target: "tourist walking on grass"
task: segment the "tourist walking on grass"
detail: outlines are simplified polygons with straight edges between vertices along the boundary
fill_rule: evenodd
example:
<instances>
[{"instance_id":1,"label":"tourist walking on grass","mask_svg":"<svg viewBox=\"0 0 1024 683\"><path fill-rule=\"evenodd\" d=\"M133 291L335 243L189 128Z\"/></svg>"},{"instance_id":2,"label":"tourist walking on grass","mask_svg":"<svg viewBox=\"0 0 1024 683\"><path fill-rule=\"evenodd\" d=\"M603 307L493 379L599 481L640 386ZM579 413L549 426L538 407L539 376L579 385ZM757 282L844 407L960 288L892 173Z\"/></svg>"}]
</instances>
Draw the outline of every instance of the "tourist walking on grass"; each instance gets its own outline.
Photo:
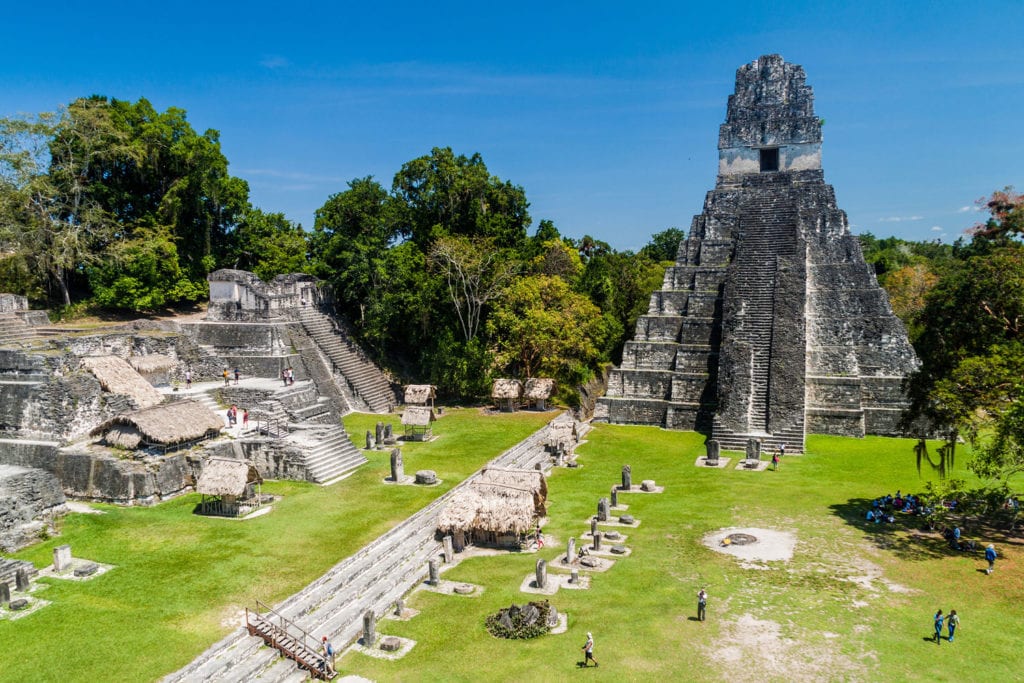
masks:
<instances>
[{"instance_id":1,"label":"tourist walking on grass","mask_svg":"<svg viewBox=\"0 0 1024 683\"><path fill-rule=\"evenodd\" d=\"M951 611L947 620L948 636L948 641L953 643L955 630L959 625L959 618L955 609Z\"/></svg>"},{"instance_id":2,"label":"tourist walking on grass","mask_svg":"<svg viewBox=\"0 0 1024 683\"><path fill-rule=\"evenodd\" d=\"M777 471L779 464L779 454L777 453L773 453L771 463L772 461L773 471Z\"/></svg>"},{"instance_id":3,"label":"tourist walking on grass","mask_svg":"<svg viewBox=\"0 0 1024 683\"><path fill-rule=\"evenodd\" d=\"M587 640L583 647L581 648L585 654L585 659L582 666L586 667L590 661L594 661L595 667L599 666L598 662L593 656L593 651L594 643L592 633L588 632L587 635Z\"/></svg>"},{"instance_id":4,"label":"tourist walking on grass","mask_svg":"<svg viewBox=\"0 0 1024 683\"><path fill-rule=\"evenodd\" d=\"M997 555L993 545L989 544L986 548L985 553L985 558L988 562L988 567L985 574L991 574L994 569L994 565Z\"/></svg>"},{"instance_id":5,"label":"tourist walking on grass","mask_svg":"<svg viewBox=\"0 0 1024 683\"><path fill-rule=\"evenodd\" d=\"M701 588L697 594L698 606L698 621L705 621L706 615L707 593L704 588Z\"/></svg>"},{"instance_id":6,"label":"tourist walking on grass","mask_svg":"<svg viewBox=\"0 0 1024 683\"><path fill-rule=\"evenodd\" d=\"M934 619L935 641L939 645L941 641L941 634L943 627L945 618L941 609L939 609L935 615Z\"/></svg>"}]
</instances>

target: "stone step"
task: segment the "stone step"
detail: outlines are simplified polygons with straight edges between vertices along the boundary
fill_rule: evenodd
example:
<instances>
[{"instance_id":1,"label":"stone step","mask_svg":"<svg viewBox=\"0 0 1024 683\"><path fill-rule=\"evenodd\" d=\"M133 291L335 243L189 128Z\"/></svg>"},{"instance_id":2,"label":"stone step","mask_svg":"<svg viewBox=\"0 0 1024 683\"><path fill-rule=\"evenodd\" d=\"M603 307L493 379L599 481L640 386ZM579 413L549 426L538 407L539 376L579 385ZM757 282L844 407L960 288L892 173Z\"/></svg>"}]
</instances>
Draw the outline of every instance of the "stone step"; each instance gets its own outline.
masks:
<instances>
[{"instance_id":1,"label":"stone step","mask_svg":"<svg viewBox=\"0 0 1024 683\"><path fill-rule=\"evenodd\" d=\"M279 656L255 676L252 680L262 683L286 683L287 681L294 680L300 681L309 679L309 674L298 667L294 661L285 657ZM300 677L295 678L296 674Z\"/></svg>"}]
</instances>

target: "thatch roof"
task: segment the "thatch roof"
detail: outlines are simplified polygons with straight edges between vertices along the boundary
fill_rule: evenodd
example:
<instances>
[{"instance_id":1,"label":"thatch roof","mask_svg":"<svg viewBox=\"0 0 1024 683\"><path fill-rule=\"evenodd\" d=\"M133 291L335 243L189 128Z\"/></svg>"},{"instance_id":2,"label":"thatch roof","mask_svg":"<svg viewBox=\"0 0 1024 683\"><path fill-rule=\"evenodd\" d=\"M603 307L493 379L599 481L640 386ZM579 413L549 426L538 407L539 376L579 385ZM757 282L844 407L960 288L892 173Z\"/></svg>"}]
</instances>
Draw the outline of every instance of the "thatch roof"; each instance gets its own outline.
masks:
<instances>
[{"instance_id":1,"label":"thatch roof","mask_svg":"<svg viewBox=\"0 0 1024 683\"><path fill-rule=\"evenodd\" d=\"M430 423L436 420L436 416L431 408L424 406L408 406L402 411L401 422L402 425L418 426L429 426Z\"/></svg>"},{"instance_id":2,"label":"thatch roof","mask_svg":"<svg viewBox=\"0 0 1024 683\"><path fill-rule=\"evenodd\" d=\"M244 494L247 485L253 482L262 483L262 478L256 468L248 461L225 458L211 457L204 462L203 468L196 485L196 491L201 494L220 496L229 495L240 496Z\"/></svg>"},{"instance_id":3,"label":"thatch roof","mask_svg":"<svg viewBox=\"0 0 1024 683\"><path fill-rule=\"evenodd\" d=\"M93 430L92 434L106 433L105 440L111 443L114 438L118 444L128 448L135 448L141 440L153 444L170 445L202 438L210 432L219 432L224 426L223 420L203 404L193 400L183 400L160 405L116 417L102 424Z\"/></svg>"},{"instance_id":4,"label":"thatch roof","mask_svg":"<svg viewBox=\"0 0 1024 683\"><path fill-rule=\"evenodd\" d=\"M523 392L523 385L519 380L511 379L496 379L493 385L491 397L497 399L517 399L521 397Z\"/></svg>"},{"instance_id":5,"label":"thatch roof","mask_svg":"<svg viewBox=\"0 0 1024 683\"><path fill-rule=\"evenodd\" d=\"M159 354L149 354L140 356L133 356L128 359L128 363L139 373L151 373L170 369L176 366L177 362L171 357Z\"/></svg>"},{"instance_id":6,"label":"thatch roof","mask_svg":"<svg viewBox=\"0 0 1024 683\"><path fill-rule=\"evenodd\" d=\"M547 378L529 378L526 383L524 393L525 398L533 400L545 400L551 397L555 388L555 380Z\"/></svg>"},{"instance_id":7,"label":"thatch roof","mask_svg":"<svg viewBox=\"0 0 1024 683\"><path fill-rule=\"evenodd\" d=\"M436 387L432 385L406 385L404 395L404 403L408 405L425 405L430 400L436 398Z\"/></svg>"},{"instance_id":8,"label":"thatch roof","mask_svg":"<svg viewBox=\"0 0 1024 683\"><path fill-rule=\"evenodd\" d=\"M516 470L497 468L488 468L466 486L457 492L439 515L438 527L442 532L479 530L507 534L522 534L531 530L536 523L537 518L544 515L547 490L543 474L535 470Z\"/></svg>"},{"instance_id":9,"label":"thatch roof","mask_svg":"<svg viewBox=\"0 0 1024 683\"><path fill-rule=\"evenodd\" d=\"M100 383L103 389L111 393L128 395L135 401L139 408L146 408L162 403L163 396L144 378L124 360L116 356L89 356L82 359L83 366L90 370Z\"/></svg>"}]
</instances>

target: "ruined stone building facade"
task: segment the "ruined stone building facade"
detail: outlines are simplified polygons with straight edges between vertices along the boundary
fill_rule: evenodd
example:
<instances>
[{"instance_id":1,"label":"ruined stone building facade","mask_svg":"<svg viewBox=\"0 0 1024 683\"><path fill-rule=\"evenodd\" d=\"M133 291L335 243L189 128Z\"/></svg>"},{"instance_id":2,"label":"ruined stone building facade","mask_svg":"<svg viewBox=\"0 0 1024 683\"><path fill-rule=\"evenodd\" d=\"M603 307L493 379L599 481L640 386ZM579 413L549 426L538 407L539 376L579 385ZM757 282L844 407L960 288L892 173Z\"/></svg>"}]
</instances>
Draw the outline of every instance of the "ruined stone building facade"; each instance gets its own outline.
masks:
<instances>
[{"instance_id":1,"label":"ruined stone building facade","mask_svg":"<svg viewBox=\"0 0 1024 683\"><path fill-rule=\"evenodd\" d=\"M601 408L611 422L700 430L718 440L724 448L742 448L750 437L761 439L767 448L786 443L788 451L802 451L805 432L847 435L894 434L906 401L900 384L918 364L903 324L892 312L886 293L878 285L872 268L865 263L857 238L850 234L845 213L837 207L834 191L825 181L821 164L822 121L815 115L812 94L802 67L769 54L737 69L735 93L729 97L726 120L719 132L719 169L715 188L706 194L703 212L694 218L688 238L680 243L675 265L667 269L661 290L653 293L647 314L639 318L633 340L626 343L621 367L613 369Z\"/></svg>"}]
</instances>

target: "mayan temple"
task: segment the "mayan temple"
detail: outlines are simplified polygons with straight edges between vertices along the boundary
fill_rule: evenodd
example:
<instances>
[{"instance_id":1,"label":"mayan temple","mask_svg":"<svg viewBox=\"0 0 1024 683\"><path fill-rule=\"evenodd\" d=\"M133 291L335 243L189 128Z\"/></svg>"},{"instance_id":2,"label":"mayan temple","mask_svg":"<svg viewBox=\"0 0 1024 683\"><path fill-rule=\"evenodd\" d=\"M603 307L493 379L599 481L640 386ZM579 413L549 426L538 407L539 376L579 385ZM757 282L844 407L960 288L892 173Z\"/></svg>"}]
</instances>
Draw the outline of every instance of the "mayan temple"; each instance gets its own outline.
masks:
<instances>
[{"instance_id":1,"label":"mayan temple","mask_svg":"<svg viewBox=\"0 0 1024 683\"><path fill-rule=\"evenodd\" d=\"M614 423L645 424L700 431L719 441L723 448L742 449L752 437L771 449L785 442L788 451L802 452L806 433L850 435L895 434L905 400L900 382L918 363L902 323L895 315L837 204L833 188L825 182L821 162L822 122L814 112L812 92L802 67L769 54L737 69L735 93L728 100L726 119L719 132L719 169L715 188L706 195L703 212L693 219L688 238L679 245L675 265L667 269L661 290L652 294L647 314L639 318L633 340L626 343L621 367L614 369L598 411Z\"/></svg>"}]
</instances>

